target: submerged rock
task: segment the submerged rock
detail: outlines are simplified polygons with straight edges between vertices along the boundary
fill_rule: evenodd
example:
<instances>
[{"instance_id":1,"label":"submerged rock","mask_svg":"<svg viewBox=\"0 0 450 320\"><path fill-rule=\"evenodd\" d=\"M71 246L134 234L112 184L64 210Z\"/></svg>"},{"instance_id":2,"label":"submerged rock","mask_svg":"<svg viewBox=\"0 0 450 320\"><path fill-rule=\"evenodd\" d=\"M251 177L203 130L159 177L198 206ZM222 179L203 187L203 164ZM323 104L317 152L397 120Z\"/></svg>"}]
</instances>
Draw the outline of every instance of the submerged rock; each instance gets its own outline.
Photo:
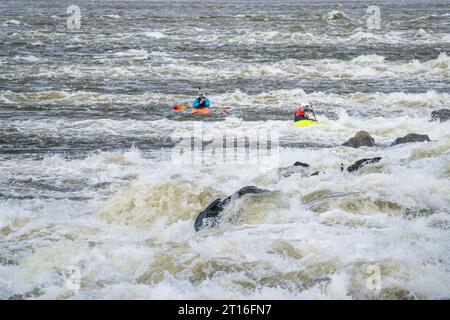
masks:
<instances>
[{"instance_id":1,"label":"submerged rock","mask_svg":"<svg viewBox=\"0 0 450 320\"><path fill-rule=\"evenodd\" d=\"M428 135L422 135L420 134L412 133L402 137L398 138L390 145L392 146L400 144L408 143L413 142L417 142L430 141L430 137L429 139Z\"/></svg>"},{"instance_id":2,"label":"submerged rock","mask_svg":"<svg viewBox=\"0 0 450 320\"><path fill-rule=\"evenodd\" d=\"M414 38L425 38L429 35L428 34L425 30L421 28L422 29L420 29L414 34Z\"/></svg>"},{"instance_id":3,"label":"submerged rock","mask_svg":"<svg viewBox=\"0 0 450 320\"><path fill-rule=\"evenodd\" d=\"M300 173L303 176L301 177L305 177L309 176L308 169L310 166L309 164L297 161L292 165L293 166L283 167L279 169L279 175L286 178L294 174Z\"/></svg>"},{"instance_id":4,"label":"submerged rock","mask_svg":"<svg viewBox=\"0 0 450 320\"><path fill-rule=\"evenodd\" d=\"M353 164L352 165L347 167L347 171L349 172L353 172L368 164L375 163L379 162L382 158L383 157L376 157L372 158L362 159L357 161Z\"/></svg>"},{"instance_id":5,"label":"submerged rock","mask_svg":"<svg viewBox=\"0 0 450 320\"><path fill-rule=\"evenodd\" d=\"M310 166L309 164L297 161L297 162L294 163L293 166L298 166L306 168L310 167Z\"/></svg>"},{"instance_id":6,"label":"submerged rock","mask_svg":"<svg viewBox=\"0 0 450 320\"><path fill-rule=\"evenodd\" d=\"M450 109L439 109L441 110L433 111L431 114L431 121L437 121L444 122L450 119Z\"/></svg>"},{"instance_id":7,"label":"submerged rock","mask_svg":"<svg viewBox=\"0 0 450 320\"><path fill-rule=\"evenodd\" d=\"M217 199L210 203L206 209L199 213L194 223L194 227L197 232L206 227L212 227L216 226L219 221L221 217L220 213L221 214L226 206L233 200L243 196L247 194L258 194L270 192L267 190L260 189L254 186L247 186L242 188L233 194L229 196L224 199Z\"/></svg>"},{"instance_id":8,"label":"submerged rock","mask_svg":"<svg viewBox=\"0 0 450 320\"><path fill-rule=\"evenodd\" d=\"M331 11L326 14L322 15L321 20L325 21L334 20L339 20L348 19L345 13L341 11L336 10L332 10L334 11Z\"/></svg>"},{"instance_id":9,"label":"submerged rock","mask_svg":"<svg viewBox=\"0 0 450 320\"><path fill-rule=\"evenodd\" d=\"M356 135L343 144L341 145L344 146L358 148L362 146L374 146L376 145L374 140L368 132L364 131L360 131L356 133Z\"/></svg>"},{"instance_id":10,"label":"submerged rock","mask_svg":"<svg viewBox=\"0 0 450 320\"><path fill-rule=\"evenodd\" d=\"M316 176L320 174L320 171L316 171L310 174L308 170L311 167L308 163L297 162L292 165L294 166L284 167L279 169L279 174L284 177L288 177L294 174L301 173L302 177ZM375 163L379 162L383 157L375 157L373 158L367 158L361 159L349 166L345 169L349 172L353 172L358 170L362 167L368 164ZM344 165L342 162L340 166L340 172L344 171Z\"/></svg>"}]
</instances>

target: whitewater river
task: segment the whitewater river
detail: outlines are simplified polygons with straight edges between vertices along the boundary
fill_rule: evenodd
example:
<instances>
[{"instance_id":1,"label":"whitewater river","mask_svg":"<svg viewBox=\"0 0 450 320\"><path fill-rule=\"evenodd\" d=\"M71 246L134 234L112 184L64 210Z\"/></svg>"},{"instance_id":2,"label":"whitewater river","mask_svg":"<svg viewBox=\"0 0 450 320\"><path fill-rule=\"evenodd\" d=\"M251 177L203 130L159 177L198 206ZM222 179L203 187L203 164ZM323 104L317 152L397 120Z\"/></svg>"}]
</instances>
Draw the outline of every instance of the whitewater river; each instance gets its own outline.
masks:
<instances>
[{"instance_id":1,"label":"whitewater river","mask_svg":"<svg viewBox=\"0 0 450 320\"><path fill-rule=\"evenodd\" d=\"M446 1L378 1L381 29L374 29L364 1L176 1L8 1L0 1L0 299L450 299L450 122L430 122L432 111L450 107L450 3ZM280 177L250 161L222 163L213 158L195 163L173 161L173 149L180 136L190 137L196 124L211 138L221 138L224 133L247 137L250 129L278 133L278 163L282 168L301 160L321 175ZM240 215L214 228L195 232L193 224L197 214L213 201L250 184L273 191L265 196L246 196L233 202L228 209ZM204 117L170 109L173 104L190 104L200 87L204 88L213 104L213 114ZM303 128L292 126L293 110L304 98L311 101L322 124ZM355 149L339 146L361 129L371 133L378 146ZM383 160L352 173L338 170L360 159L379 156ZM428 135L431 141L389 146L394 140L411 132ZM80 29L68 29L66 9L73 4L81 9ZM228 115L219 111L222 106L230 107Z\"/></svg>"}]
</instances>

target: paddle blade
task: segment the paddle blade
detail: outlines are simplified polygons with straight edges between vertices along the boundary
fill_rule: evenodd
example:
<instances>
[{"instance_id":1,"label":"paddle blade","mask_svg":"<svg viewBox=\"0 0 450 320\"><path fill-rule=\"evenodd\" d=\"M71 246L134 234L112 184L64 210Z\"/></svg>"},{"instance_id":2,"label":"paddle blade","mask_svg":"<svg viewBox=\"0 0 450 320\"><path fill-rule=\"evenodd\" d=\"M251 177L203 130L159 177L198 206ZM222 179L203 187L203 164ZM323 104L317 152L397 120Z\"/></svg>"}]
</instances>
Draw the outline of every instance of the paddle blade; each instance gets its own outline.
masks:
<instances>
[{"instance_id":1,"label":"paddle blade","mask_svg":"<svg viewBox=\"0 0 450 320\"><path fill-rule=\"evenodd\" d=\"M186 109L189 107L177 105L175 106L173 106L172 109L176 111L181 111Z\"/></svg>"},{"instance_id":2,"label":"paddle blade","mask_svg":"<svg viewBox=\"0 0 450 320\"><path fill-rule=\"evenodd\" d=\"M221 110L221 114L230 114L230 109L232 109L228 106L224 106L220 108Z\"/></svg>"}]
</instances>

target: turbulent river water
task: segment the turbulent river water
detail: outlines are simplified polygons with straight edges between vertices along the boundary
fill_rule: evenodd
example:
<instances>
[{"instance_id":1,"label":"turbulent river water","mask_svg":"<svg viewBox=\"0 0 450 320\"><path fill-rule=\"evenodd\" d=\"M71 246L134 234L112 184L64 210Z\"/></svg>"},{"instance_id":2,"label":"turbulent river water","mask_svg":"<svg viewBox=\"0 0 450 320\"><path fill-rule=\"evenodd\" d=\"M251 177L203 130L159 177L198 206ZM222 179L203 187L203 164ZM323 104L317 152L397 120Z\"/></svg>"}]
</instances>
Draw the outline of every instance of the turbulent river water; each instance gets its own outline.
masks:
<instances>
[{"instance_id":1,"label":"turbulent river water","mask_svg":"<svg viewBox=\"0 0 450 320\"><path fill-rule=\"evenodd\" d=\"M9 1L0 1L0 299L248 299L450 299L450 122L429 122L432 111L450 107L450 3L446 1L379 1L381 29L368 28L367 1L79 1ZM213 159L200 163L174 163L171 155L176 141L173 133L189 136L198 124L211 137L221 137L224 132L244 136L249 129L278 131L280 167L302 161L324 173L307 178L299 174L281 178L260 170L253 162L218 163ZM243 197L228 208L240 213L240 219L196 233L193 226L196 215L215 199L224 197L249 184L273 191L269 195ZM198 116L170 109L173 104L189 104L196 96L198 87L204 88L213 104L212 115ZM303 128L292 126L293 110L304 98L311 101L322 124ZM378 146L355 149L339 146L361 129L372 134ZM339 166L377 155L383 159L354 173L340 172ZM429 135L431 141L389 146L392 141L411 132ZM81 10L81 29L68 29L66 8L76 4ZM219 112L221 106L230 106L229 114Z\"/></svg>"}]
</instances>

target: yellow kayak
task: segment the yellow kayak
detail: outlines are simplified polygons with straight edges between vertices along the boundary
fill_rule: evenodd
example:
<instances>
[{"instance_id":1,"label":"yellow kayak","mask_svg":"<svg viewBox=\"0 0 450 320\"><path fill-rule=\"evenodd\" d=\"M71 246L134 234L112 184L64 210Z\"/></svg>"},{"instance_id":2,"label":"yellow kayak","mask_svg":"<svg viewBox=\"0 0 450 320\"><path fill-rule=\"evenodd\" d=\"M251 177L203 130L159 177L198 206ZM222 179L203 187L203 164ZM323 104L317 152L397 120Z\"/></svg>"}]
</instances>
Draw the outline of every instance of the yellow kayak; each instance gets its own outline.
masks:
<instances>
[{"instance_id":1,"label":"yellow kayak","mask_svg":"<svg viewBox=\"0 0 450 320\"><path fill-rule=\"evenodd\" d=\"M321 124L324 122L321 122L313 120L308 119L305 119L294 122L294 126L302 126L302 127L311 125L316 124Z\"/></svg>"}]
</instances>

